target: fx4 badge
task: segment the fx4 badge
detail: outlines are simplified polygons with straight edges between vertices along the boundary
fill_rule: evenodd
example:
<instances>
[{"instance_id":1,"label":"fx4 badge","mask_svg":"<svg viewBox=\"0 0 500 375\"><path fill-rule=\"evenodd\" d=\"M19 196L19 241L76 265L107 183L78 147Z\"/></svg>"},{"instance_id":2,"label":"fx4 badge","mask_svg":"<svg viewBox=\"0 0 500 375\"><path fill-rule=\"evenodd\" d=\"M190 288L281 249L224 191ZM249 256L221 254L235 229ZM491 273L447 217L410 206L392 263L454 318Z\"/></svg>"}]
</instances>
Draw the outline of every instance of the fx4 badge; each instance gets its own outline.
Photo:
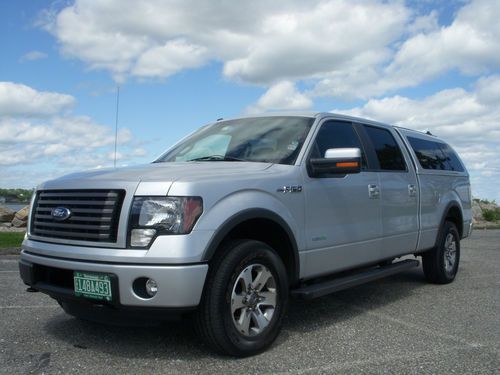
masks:
<instances>
[{"instance_id":1,"label":"fx4 badge","mask_svg":"<svg viewBox=\"0 0 500 375\"><path fill-rule=\"evenodd\" d=\"M296 185L292 186L284 186L278 189L277 188L277 192L286 193L298 193L302 192L302 186Z\"/></svg>"}]
</instances>

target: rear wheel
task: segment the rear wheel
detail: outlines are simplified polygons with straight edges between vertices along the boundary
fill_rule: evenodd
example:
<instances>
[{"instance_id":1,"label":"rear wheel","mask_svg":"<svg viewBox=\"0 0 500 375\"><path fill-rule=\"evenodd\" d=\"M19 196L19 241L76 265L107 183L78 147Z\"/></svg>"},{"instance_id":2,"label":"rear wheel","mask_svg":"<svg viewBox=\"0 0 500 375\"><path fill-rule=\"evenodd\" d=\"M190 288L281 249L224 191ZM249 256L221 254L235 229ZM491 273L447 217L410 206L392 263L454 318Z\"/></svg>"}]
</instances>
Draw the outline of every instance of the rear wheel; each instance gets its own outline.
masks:
<instances>
[{"instance_id":1,"label":"rear wheel","mask_svg":"<svg viewBox=\"0 0 500 375\"><path fill-rule=\"evenodd\" d=\"M460 256L460 236L454 223L446 221L440 235L437 246L433 249L423 254L422 258L423 266L423 270L427 280L433 283L444 284L452 282L457 274Z\"/></svg>"},{"instance_id":2,"label":"rear wheel","mask_svg":"<svg viewBox=\"0 0 500 375\"><path fill-rule=\"evenodd\" d=\"M259 353L271 345L279 333L288 302L288 283L285 268L280 258L273 249L261 242L249 240L230 243L211 264L202 301L195 317L197 330L207 344L212 348L220 353L238 356L246 356Z\"/></svg>"}]
</instances>

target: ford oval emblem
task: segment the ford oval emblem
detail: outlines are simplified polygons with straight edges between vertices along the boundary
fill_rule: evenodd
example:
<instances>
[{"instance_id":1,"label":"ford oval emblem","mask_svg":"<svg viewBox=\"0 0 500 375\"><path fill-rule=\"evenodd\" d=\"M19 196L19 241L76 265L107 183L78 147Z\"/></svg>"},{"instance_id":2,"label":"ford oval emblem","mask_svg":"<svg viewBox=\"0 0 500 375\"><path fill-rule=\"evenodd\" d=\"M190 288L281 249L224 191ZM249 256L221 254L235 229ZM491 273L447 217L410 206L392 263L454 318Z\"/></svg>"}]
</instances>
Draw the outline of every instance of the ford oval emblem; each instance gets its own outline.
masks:
<instances>
[{"instance_id":1,"label":"ford oval emblem","mask_svg":"<svg viewBox=\"0 0 500 375\"><path fill-rule=\"evenodd\" d=\"M71 212L70 209L63 207L56 207L51 211L51 215L55 221L63 221L67 219L71 216Z\"/></svg>"}]
</instances>

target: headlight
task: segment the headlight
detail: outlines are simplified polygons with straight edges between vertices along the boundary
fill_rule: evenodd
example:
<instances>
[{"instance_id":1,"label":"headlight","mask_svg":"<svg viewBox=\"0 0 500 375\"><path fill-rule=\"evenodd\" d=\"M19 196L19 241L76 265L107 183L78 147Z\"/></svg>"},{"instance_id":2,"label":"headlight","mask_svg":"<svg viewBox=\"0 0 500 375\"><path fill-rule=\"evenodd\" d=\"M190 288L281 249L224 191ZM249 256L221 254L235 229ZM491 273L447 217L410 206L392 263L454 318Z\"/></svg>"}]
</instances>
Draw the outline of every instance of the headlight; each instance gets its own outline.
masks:
<instances>
[{"instance_id":1,"label":"headlight","mask_svg":"<svg viewBox=\"0 0 500 375\"><path fill-rule=\"evenodd\" d=\"M203 206L201 197L160 197L153 196L149 197L135 197L133 201L129 222L129 227L130 245L134 247L147 247L150 243L152 239L158 235L179 234L186 234L190 232L203 210Z\"/></svg>"}]
</instances>

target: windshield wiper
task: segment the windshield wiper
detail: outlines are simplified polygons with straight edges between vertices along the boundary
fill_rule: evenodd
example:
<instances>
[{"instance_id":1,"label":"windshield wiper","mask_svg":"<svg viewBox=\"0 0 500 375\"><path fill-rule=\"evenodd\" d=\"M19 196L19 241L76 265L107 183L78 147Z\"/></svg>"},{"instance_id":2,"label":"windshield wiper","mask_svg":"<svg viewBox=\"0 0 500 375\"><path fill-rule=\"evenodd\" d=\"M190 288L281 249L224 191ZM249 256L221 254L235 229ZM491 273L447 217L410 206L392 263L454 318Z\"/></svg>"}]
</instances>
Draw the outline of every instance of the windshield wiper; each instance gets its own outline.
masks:
<instances>
[{"instance_id":1,"label":"windshield wiper","mask_svg":"<svg viewBox=\"0 0 500 375\"><path fill-rule=\"evenodd\" d=\"M211 156L207 156L191 159L187 161L243 161L245 160L241 159L235 157L219 155L209 155Z\"/></svg>"}]
</instances>

